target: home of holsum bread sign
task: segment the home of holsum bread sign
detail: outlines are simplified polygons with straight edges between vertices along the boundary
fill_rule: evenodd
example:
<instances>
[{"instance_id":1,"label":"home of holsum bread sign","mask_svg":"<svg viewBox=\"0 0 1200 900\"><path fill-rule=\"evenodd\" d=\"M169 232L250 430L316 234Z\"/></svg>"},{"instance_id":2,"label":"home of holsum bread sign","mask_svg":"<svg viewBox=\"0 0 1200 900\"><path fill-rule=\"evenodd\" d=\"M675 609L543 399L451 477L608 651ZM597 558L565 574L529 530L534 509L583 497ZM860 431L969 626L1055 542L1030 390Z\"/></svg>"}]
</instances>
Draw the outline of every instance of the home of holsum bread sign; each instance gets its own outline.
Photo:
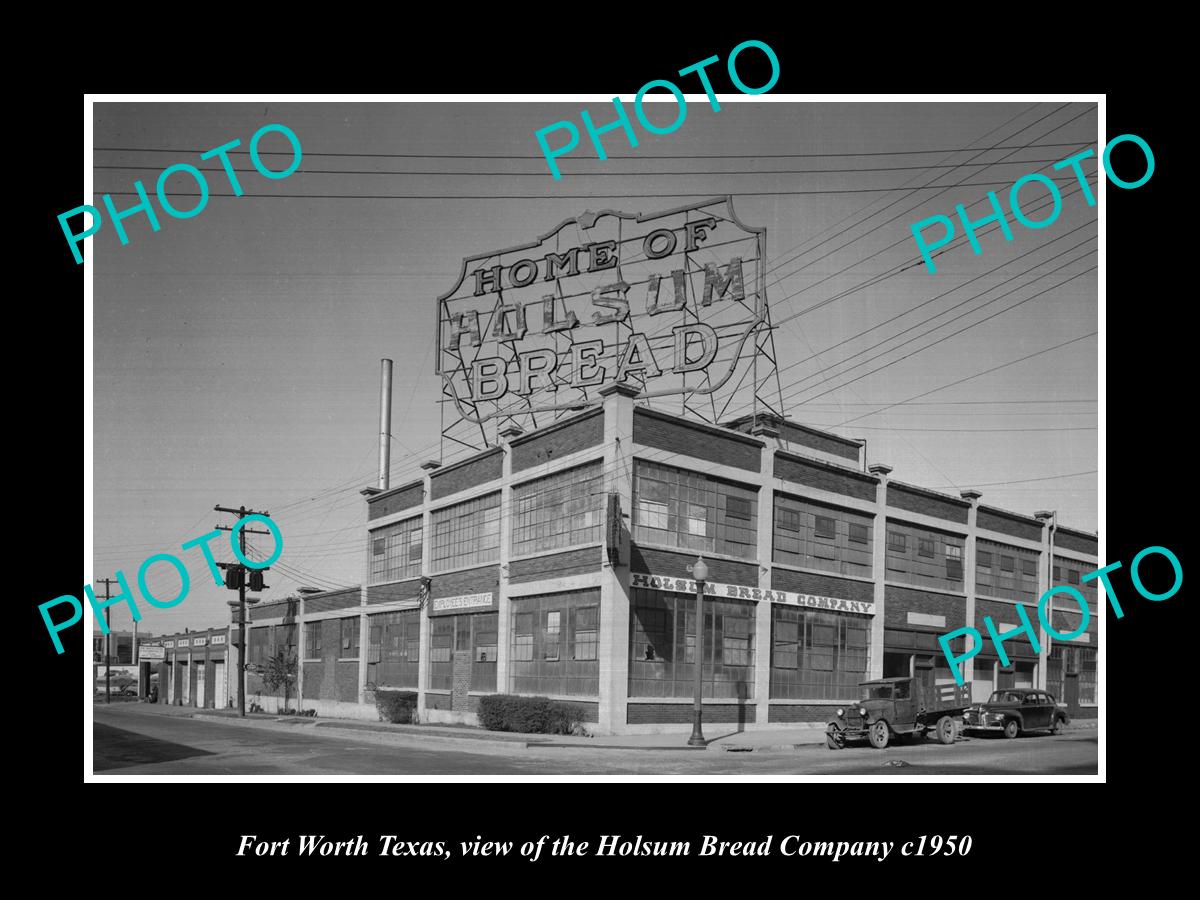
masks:
<instances>
[{"instance_id":1,"label":"home of holsum bread sign","mask_svg":"<svg viewBox=\"0 0 1200 900\"><path fill-rule=\"evenodd\" d=\"M759 357L770 332L762 262L766 230L743 225L736 216L729 196L649 214L605 210L572 217L528 244L465 258L455 286L437 301L437 373L443 378L443 395L469 429L479 429L486 422L514 421L521 427L537 427L536 412L551 418L596 401L598 389L615 382L627 382L646 398L675 396L712 421L753 369L755 389L765 379L766 363L759 367Z\"/></svg>"}]
</instances>

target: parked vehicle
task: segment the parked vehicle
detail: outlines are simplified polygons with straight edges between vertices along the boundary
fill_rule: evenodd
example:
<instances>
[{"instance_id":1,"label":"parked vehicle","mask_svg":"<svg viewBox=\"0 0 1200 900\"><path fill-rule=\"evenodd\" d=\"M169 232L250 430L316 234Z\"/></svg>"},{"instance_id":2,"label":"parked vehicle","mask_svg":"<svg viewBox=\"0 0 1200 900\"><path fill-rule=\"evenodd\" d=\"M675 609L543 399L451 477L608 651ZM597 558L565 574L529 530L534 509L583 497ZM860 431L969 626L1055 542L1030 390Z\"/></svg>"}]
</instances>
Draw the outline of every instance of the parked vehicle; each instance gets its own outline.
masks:
<instances>
[{"instance_id":1,"label":"parked vehicle","mask_svg":"<svg viewBox=\"0 0 1200 900\"><path fill-rule=\"evenodd\" d=\"M894 736L922 737L928 732L934 732L942 744L952 744L956 738L958 728L955 721L970 704L970 684L959 685L949 684L932 686L912 677L891 677L860 683L861 699L852 705L837 710L837 718L827 724L827 746L831 749L843 749L847 741L866 738L877 749L884 749Z\"/></svg>"},{"instance_id":2,"label":"parked vehicle","mask_svg":"<svg viewBox=\"0 0 1200 900\"><path fill-rule=\"evenodd\" d=\"M1026 731L1045 730L1058 735L1069 722L1069 718L1064 710L1058 706L1054 696L1042 690L1012 688L994 691L988 701L971 706L964 715L964 730L971 732L998 731L1011 740Z\"/></svg>"}]
</instances>

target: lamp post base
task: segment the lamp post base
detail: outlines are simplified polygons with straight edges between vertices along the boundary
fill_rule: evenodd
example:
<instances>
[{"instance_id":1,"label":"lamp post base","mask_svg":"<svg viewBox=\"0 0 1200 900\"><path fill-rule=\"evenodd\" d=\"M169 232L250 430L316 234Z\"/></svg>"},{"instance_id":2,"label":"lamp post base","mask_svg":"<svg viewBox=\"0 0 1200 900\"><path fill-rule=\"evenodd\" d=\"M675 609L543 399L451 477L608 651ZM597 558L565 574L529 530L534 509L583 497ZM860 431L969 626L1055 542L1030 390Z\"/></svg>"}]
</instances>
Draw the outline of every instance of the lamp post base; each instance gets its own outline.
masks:
<instances>
[{"instance_id":1,"label":"lamp post base","mask_svg":"<svg viewBox=\"0 0 1200 900\"><path fill-rule=\"evenodd\" d=\"M688 747L707 747L707 742L702 733L699 722L695 722L692 733L687 743Z\"/></svg>"}]
</instances>

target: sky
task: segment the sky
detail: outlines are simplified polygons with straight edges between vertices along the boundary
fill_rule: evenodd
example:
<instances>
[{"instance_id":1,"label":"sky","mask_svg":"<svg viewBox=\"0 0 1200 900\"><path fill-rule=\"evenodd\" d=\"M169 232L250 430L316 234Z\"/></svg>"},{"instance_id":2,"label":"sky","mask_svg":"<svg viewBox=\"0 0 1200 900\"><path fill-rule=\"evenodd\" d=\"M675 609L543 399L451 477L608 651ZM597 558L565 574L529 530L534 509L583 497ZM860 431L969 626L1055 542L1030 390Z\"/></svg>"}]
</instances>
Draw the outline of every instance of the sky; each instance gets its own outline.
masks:
<instances>
[{"instance_id":1,"label":"sky","mask_svg":"<svg viewBox=\"0 0 1200 900\"><path fill-rule=\"evenodd\" d=\"M616 131L604 137L609 159L599 160L587 140L559 162L564 178L555 181L540 156L533 132L588 108L598 124L609 120L603 101L459 103L95 103L93 112L94 206L109 191L118 210L134 205L133 182L140 178L150 192L164 167L185 162L206 170L212 194L204 210L188 220L160 215L159 232L140 214L123 220L130 240L124 247L107 223L86 245L94 260L94 566L88 584L122 569L133 584L143 559L172 552L188 564L192 589L172 610L143 609L142 630L158 633L225 624L233 592L214 586L198 550L180 551L180 544L234 520L213 505L269 510L284 535L284 551L262 598L283 598L301 585L325 588L362 583L366 563L365 504L358 491L377 481L379 359L394 359L392 486L416 478L425 459L454 460L460 451L439 448L439 385L433 357L435 299L455 284L463 257L524 243L589 208L649 212L728 193L742 222L766 228L767 284L786 412L792 419L866 441L868 460L894 466L893 479L948 492L977 487L987 504L1024 513L1057 508L1062 525L1097 529L1097 208L1084 203L1075 175L1052 164L1097 143L1096 106L1082 103L798 103L725 100L717 113L698 95L679 130L659 137L640 131L635 149ZM1013 238L981 229L977 256L959 229L931 275L921 262L909 226L962 204L973 219L987 215L986 192L995 191L1007 209L1008 186L1031 171L1052 175L1063 193L1059 218L1035 231L1010 221ZM234 198L216 160L199 161L199 153L253 133L271 122L289 126L304 148L300 168L284 180L263 179L245 155L231 155L246 195ZM178 595L179 578L164 564L149 573L150 590L167 599ZM1019 195L1032 220L1046 216L1044 189L1034 183ZM271 133L259 145L276 169L287 161L287 140ZM176 173L167 190L186 209L196 184ZM125 607L112 607L113 630L130 626ZM652 119L668 122L674 110L650 106ZM216 559L234 559L224 538ZM1095 156L1081 166L1095 181ZM269 554L270 538L251 542Z\"/></svg>"}]
</instances>

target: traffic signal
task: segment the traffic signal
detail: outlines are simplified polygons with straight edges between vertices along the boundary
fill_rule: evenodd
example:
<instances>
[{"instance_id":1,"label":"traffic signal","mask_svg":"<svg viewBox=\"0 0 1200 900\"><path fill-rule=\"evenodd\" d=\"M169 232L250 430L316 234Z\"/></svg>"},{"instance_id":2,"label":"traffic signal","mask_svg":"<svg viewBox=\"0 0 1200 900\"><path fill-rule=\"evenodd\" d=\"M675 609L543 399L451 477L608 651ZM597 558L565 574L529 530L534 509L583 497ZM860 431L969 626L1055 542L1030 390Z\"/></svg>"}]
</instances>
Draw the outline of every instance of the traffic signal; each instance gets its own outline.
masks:
<instances>
[{"instance_id":1,"label":"traffic signal","mask_svg":"<svg viewBox=\"0 0 1200 900\"><path fill-rule=\"evenodd\" d=\"M241 568L232 566L226 570L225 585L227 589L236 590L240 589L242 586L243 573Z\"/></svg>"},{"instance_id":2,"label":"traffic signal","mask_svg":"<svg viewBox=\"0 0 1200 900\"><path fill-rule=\"evenodd\" d=\"M264 577L262 571L255 570L250 572L249 577L249 590L257 592L261 592L264 588Z\"/></svg>"}]
</instances>

